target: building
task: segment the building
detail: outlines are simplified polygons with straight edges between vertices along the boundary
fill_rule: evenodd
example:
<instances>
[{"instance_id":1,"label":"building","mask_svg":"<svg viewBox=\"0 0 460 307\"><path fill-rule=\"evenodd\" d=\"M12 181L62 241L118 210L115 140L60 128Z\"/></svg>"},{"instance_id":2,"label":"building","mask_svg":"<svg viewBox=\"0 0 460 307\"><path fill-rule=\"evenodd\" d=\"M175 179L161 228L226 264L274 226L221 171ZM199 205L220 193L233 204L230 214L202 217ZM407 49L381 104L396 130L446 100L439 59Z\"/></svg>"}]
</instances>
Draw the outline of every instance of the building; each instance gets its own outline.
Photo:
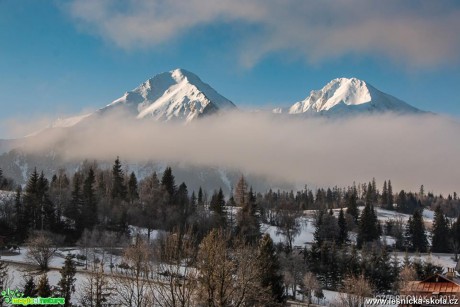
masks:
<instances>
[{"instance_id":1,"label":"building","mask_svg":"<svg viewBox=\"0 0 460 307\"><path fill-rule=\"evenodd\" d=\"M446 275L436 274L422 281L411 281L400 291L401 298L405 297L413 301L409 304L402 304L398 306L405 306L403 307L416 306L460 306L460 279L456 278L455 270L453 268L449 268Z\"/></svg>"}]
</instances>

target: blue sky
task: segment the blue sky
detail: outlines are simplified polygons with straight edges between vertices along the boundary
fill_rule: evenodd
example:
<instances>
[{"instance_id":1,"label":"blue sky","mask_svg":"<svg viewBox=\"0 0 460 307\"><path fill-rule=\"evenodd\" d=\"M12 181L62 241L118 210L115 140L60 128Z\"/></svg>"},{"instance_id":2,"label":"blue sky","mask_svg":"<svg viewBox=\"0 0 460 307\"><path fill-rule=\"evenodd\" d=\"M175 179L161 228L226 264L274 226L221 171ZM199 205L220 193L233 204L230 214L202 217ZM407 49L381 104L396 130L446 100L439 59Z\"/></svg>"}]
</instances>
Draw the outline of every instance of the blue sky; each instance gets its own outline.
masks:
<instances>
[{"instance_id":1,"label":"blue sky","mask_svg":"<svg viewBox=\"0 0 460 307\"><path fill-rule=\"evenodd\" d=\"M385 1L378 2L361 0L337 1L289 0L234 0L230 1L176 0L165 1L149 0L68 0L64 1L0 0L0 128L5 129L6 124L19 120L32 120L77 114L104 106L155 74L181 67L193 72L239 106L254 108L290 105L306 97L310 90L320 88L335 77L357 77L419 108L458 117L460 113L458 86L460 79L460 6L454 1Z\"/></svg>"}]
</instances>

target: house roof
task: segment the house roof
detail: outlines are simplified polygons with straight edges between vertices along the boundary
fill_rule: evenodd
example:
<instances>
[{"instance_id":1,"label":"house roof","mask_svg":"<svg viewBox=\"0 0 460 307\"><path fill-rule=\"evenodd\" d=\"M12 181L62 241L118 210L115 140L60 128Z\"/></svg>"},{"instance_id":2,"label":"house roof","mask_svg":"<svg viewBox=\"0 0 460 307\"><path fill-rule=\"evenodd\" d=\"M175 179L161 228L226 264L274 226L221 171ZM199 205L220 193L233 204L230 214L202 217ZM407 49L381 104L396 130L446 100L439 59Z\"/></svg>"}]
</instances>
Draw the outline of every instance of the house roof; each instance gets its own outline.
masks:
<instances>
[{"instance_id":1,"label":"house roof","mask_svg":"<svg viewBox=\"0 0 460 307\"><path fill-rule=\"evenodd\" d=\"M460 293L460 280L456 279L449 279L444 276L439 274L435 274L422 281L412 281L407 284L402 291L406 293L409 292L437 293Z\"/></svg>"}]
</instances>

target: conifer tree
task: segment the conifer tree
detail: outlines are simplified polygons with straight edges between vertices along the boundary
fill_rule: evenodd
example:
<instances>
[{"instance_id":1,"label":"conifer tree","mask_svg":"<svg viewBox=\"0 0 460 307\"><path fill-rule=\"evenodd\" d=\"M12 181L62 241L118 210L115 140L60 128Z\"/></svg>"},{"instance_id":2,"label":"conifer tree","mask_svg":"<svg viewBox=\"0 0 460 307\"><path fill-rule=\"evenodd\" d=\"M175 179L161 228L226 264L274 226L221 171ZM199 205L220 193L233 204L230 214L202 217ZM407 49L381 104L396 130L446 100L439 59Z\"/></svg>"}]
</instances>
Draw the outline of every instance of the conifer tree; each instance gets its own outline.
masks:
<instances>
[{"instance_id":1,"label":"conifer tree","mask_svg":"<svg viewBox=\"0 0 460 307\"><path fill-rule=\"evenodd\" d=\"M75 279L76 270L76 266L73 260L71 255L66 255L64 265L60 270L61 278L58 283L58 287L60 296L65 298L65 302L64 307L68 307L72 306L71 301L71 297L75 290L75 285L76 277Z\"/></svg>"},{"instance_id":2,"label":"conifer tree","mask_svg":"<svg viewBox=\"0 0 460 307\"><path fill-rule=\"evenodd\" d=\"M373 206L367 203L360 217L359 224L358 234L357 239L357 245L360 249L364 243L371 242L375 240L378 240L379 236L378 220Z\"/></svg>"},{"instance_id":3,"label":"conifer tree","mask_svg":"<svg viewBox=\"0 0 460 307\"><path fill-rule=\"evenodd\" d=\"M352 216L355 223L358 223L359 213L358 207L357 204L357 192L355 188L352 188L354 189L349 190L347 194L346 204L347 208L346 213L351 215Z\"/></svg>"},{"instance_id":4,"label":"conifer tree","mask_svg":"<svg viewBox=\"0 0 460 307\"><path fill-rule=\"evenodd\" d=\"M119 157L117 157L114 163L112 170L112 189L111 193L112 199L116 198L121 200L125 200L127 195L127 189L124 183L124 172L123 172L121 163L119 159Z\"/></svg>"},{"instance_id":5,"label":"conifer tree","mask_svg":"<svg viewBox=\"0 0 460 307\"><path fill-rule=\"evenodd\" d=\"M445 217L443 212L440 206L437 206L435 210L432 231L432 247L430 251L440 253L449 252L449 238L450 232L447 218Z\"/></svg>"},{"instance_id":6,"label":"conifer tree","mask_svg":"<svg viewBox=\"0 0 460 307\"><path fill-rule=\"evenodd\" d=\"M167 166L163 174L161 182L161 186L166 190L169 195L170 198L172 198L176 192L175 177L173 176L171 167Z\"/></svg>"},{"instance_id":7,"label":"conifer tree","mask_svg":"<svg viewBox=\"0 0 460 307\"><path fill-rule=\"evenodd\" d=\"M84 222L82 227L87 229L92 230L95 225L97 224L98 220L98 209L96 196L96 192L94 187L95 183L95 176L94 172L92 168L90 168L87 176L85 179L83 186L83 193L82 197L83 201L83 206L82 213Z\"/></svg>"},{"instance_id":8,"label":"conifer tree","mask_svg":"<svg viewBox=\"0 0 460 307\"><path fill-rule=\"evenodd\" d=\"M40 214L40 210L38 190L38 184L39 176L36 167L29 178L25 188L24 198L23 203L24 201L24 208L27 213L25 216L26 218L25 223L22 227L29 228L34 230L37 229Z\"/></svg>"},{"instance_id":9,"label":"conifer tree","mask_svg":"<svg viewBox=\"0 0 460 307\"><path fill-rule=\"evenodd\" d=\"M30 275L26 282L24 286L24 290L23 291L24 297L36 297L37 295L37 288L35 282L35 281L32 275Z\"/></svg>"},{"instance_id":10,"label":"conifer tree","mask_svg":"<svg viewBox=\"0 0 460 307\"><path fill-rule=\"evenodd\" d=\"M415 251L422 252L426 252L428 243L425 231L425 227L423 221L423 219L420 210L415 210L413 214L409 219L407 223L406 230L406 239L407 245L411 251Z\"/></svg>"},{"instance_id":11,"label":"conifer tree","mask_svg":"<svg viewBox=\"0 0 460 307\"><path fill-rule=\"evenodd\" d=\"M218 223L221 227L225 228L226 224L226 214L224 206L225 206L225 200L223 192L221 188L220 188L218 192L214 193L211 198L210 205L210 210L213 211L216 216Z\"/></svg>"},{"instance_id":12,"label":"conifer tree","mask_svg":"<svg viewBox=\"0 0 460 307\"><path fill-rule=\"evenodd\" d=\"M41 213L40 228L38 229L52 231L56 224L56 220L54 204L52 202L49 196L49 182L42 171L37 182L38 190L39 194L38 195Z\"/></svg>"},{"instance_id":13,"label":"conifer tree","mask_svg":"<svg viewBox=\"0 0 460 307\"><path fill-rule=\"evenodd\" d=\"M381 197L381 203L383 208L388 208L388 194L387 181L385 180L383 185Z\"/></svg>"},{"instance_id":14,"label":"conifer tree","mask_svg":"<svg viewBox=\"0 0 460 307\"><path fill-rule=\"evenodd\" d=\"M198 194L197 202L198 206L202 206L204 205L203 196L203 192L201 186L200 186Z\"/></svg>"},{"instance_id":15,"label":"conifer tree","mask_svg":"<svg viewBox=\"0 0 460 307\"><path fill-rule=\"evenodd\" d=\"M17 241L23 243L27 236L28 226L27 228L28 222L28 218L26 214L21 195L22 195L22 190L20 186L16 189L15 201L14 199L15 213L15 221L16 227L15 234Z\"/></svg>"},{"instance_id":16,"label":"conifer tree","mask_svg":"<svg viewBox=\"0 0 460 307\"><path fill-rule=\"evenodd\" d=\"M37 296L42 297L51 297L52 294L50 285L49 284L48 278L46 273L45 273L41 275L38 282L36 290L37 290Z\"/></svg>"},{"instance_id":17,"label":"conifer tree","mask_svg":"<svg viewBox=\"0 0 460 307\"><path fill-rule=\"evenodd\" d=\"M139 199L138 186L138 182L134 172L131 172L128 183L128 201L132 204L137 200Z\"/></svg>"},{"instance_id":18,"label":"conifer tree","mask_svg":"<svg viewBox=\"0 0 460 307\"><path fill-rule=\"evenodd\" d=\"M75 221L75 226L78 236L83 230L83 222L82 218L83 204L83 197L81 189L81 174L75 172L73 179L73 188L71 194L71 199L70 203L65 212L66 216L71 219Z\"/></svg>"},{"instance_id":19,"label":"conifer tree","mask_svg":"<svg viewBox=\"0 0 460 307\"><path fill-rule=\"evenodd\" d=\"M261 284L262 288L269 288L271 296L271 301L278 303L283 303L285 300L283 278L279 261L273 242L269 235L265 234L261 239L259 243L258 253L260 270L261 274Z\"/></svg>"},{"instance_id":20,"label":"conifer tree","mask_svg":"<svg viewBox=\"0 0 460 307\"><path fill-rule=\"evenodd\" d=\"M339 214L338 220L337 221L339 229L339 232L337 242L339 246L345 244L348 240L348 232L347 225L343 209L341 207Z\"/></svg>"},{"instance_id":21,"label":"conifer tree","mask_svg":"<svg viewBox=\"0 0 460 307\"><path fill-rule=\"evenodd\" d=\"M197 198L195 194L195 191L192 191L192 194L190 200L190 205L192 209L193 213L194 212L196 211L197 203Z\"/></svg>"},{"instance_id":22,"label":"conifer tree","mask_svg":"<svg viewBox=\"0 0 460 307\"><path fill-rule=\"evenodd\" d=\"M389 210L393 210L394 209L393 202L394 204L393 192L391 182L391 180L388 180L388 194L387 203L387 207Z\"/></svg>"},{"instance_id":23,"label":"conifer tree","mask_svg":"<svg viewBox=\"0 0 460 307\"><path fill-rule=\"evenodd\" d=\"M236 232L244 238L247 243L254 244L256 243L260 236L260 223L259 223L257 206L255 197L252 191L252 186L249 192L247 190L247 184L244 178L245 177L241 177L237 185L235 192L235 198L237 199L237 203L241 205L242 207L238 214Z\"/></svg>"}]
</instances>

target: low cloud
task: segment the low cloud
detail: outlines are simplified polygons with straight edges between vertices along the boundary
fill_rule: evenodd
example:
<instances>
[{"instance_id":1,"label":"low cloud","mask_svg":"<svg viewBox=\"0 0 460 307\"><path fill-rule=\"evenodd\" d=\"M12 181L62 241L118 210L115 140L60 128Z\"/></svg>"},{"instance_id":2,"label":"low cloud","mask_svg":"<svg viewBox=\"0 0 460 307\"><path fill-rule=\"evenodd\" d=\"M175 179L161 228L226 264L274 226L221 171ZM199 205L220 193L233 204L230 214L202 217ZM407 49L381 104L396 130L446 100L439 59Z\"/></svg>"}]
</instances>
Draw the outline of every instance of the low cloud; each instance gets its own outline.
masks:
<instances>
[{"instance_id":1,"label":"low cloud","mask_svg":"<svg viewBox=\"0 0 460 307\"><path fill-rule=\"evenodd\" d=\"M239 29L236 44L242 66L252 66L268 54L279 52L286 52L310 62L315 63L348 55L370 56L388 58L396 63L418 68L433 67L442 64L458 63L460 51L460 37L457 32L460 27L460 8L455 1L432 2L391 0L385 1L349 0L350 1L314 0L234 0L230 1L178 0L103 0L99 1L87 0L73 0L65 7L71 16L83 30L96 34L124 49L148 48L182 38L186 34L203 27L219 24L229 25L228 30Z\"/></svg>"},{"instance_id":2,"label":"low cloud","mask_svg":"<svg viewBox=\"0 0 460 307\"><path fill-rule=\"evenodd\" d=\"M104 117L92 123L88 122L73 129L55 129L31 138L26 149L31 152L46 152L53 148L70 160L96 159L105 160L119 156L124 160L140 162L151 160L173 163L183 162L199 166L221 166L298 184L312 184L318 186L345 186L354 182L366 182L374 177L380 182L390 178L396 187L415 190L423 183L428 190L445 193L460 189L460 143L456 141L460 132L460 124L452 119L432 115L420 116L382 116L358 117L342 120L308 119L276 117L265 114L231 113L224 115L205 119L188 124L159 123L148 120L132 120L121 114Z\"/></svg>"}]
</instances>

